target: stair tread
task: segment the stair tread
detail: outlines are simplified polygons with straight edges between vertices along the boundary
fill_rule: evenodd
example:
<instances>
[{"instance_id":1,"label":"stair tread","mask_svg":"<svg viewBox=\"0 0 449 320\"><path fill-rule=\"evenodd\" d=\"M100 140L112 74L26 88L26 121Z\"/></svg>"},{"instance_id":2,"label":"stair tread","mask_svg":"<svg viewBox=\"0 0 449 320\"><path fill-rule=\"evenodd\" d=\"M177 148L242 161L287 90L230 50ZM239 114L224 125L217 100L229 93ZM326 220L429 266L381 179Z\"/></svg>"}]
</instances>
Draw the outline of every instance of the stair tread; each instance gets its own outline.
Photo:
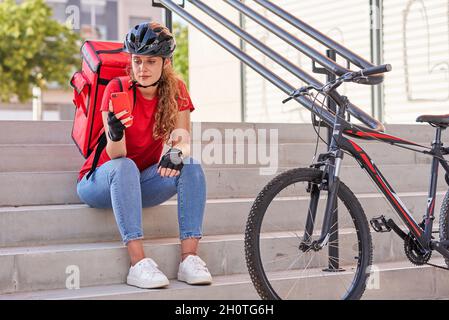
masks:
<instances>
[{"instance_id":1,"label":"stair tread","mask_svg":"<svg viewBox=\"0 0 449 320\"><path fill-rule=\"evenodd\" d=\"M99 286L85 287L75 290L60 289L54 290L44 290L31 292L27 292L15 294L8 294L0 295L0 300L5 299L59 299L91 297L100 296L107 297L108 295L119 294L123 294L146 293L162 291L185 290L191 290L192 286L180 281L171 278L169 287L156 289L142 289L124 284L119 284ZM249 275L243 274L236 274L238 275L214 276L213 279L213 283L209 286L220 286L241 283L247 283L251 281Z\"/></svg>"},{"instance_id":2,"label":"stair tread","mask_svg":"<svg viewBox=\"0 0 449 320\"><path fill-rule=\"evenodd\" d=\"M121 241L105 241L103 242L73 243L59 244L53 244L33 246L5 247L0 247L0 256L12 255L29 254L50 253L59 252L93 250L118 249L124 248L124 247ZM204 235L201 240L202 243L225 241L244 241L244 234L240 233L236 234ZM143 240L144 245L168 245L179 244L179 237L157 237ZM296 230L285 230L281 231L263 232L263 239L275 238L296 237L295 232L299 232ZM355 228L341 228L339 230L340 234L348 234L354 232Z\"/></svg>"},{"instance_id":3,"label":"stair tread","mask_svg":"<svg viewBox=\"0 0 449 320\"><path fill-rule=\"evenodd\" d=\"M168 292L172 292L182 290L198 290L202 288L226 286L241 284L246 284L252 286L250 278L248 274L234 274L230 275L214 276L212 285L206 286L191 286L183 282L172 279L168 287L156 289L142 289L124 284L119 284L96 286L84 287L74 290L61 289L51 290L44 290L28 292L6 294L0 295L0 300L35 299L43 300L46 299L54 300L63 299L76 299L99 298L106 299L115 295L145 294L150 295L155 293ZM397 262L380 263L375 265L380 272L411 269L429 269L433 267L427 265L423 266L415 266L407 261L399 261ZM276 272L275 278L279 279L289 279L283 275L284 271ZM432 263L443 264L445 259L434 259ZM240 299L237 295L234 299ZM203 299L208 299L206 295Z\"/></svg>"},{"instance_id":4,"label":"stair tread","mask_svg":"<svg viewBox=\"0 0 449 320\"><path fill-rule=\"evenodd\" d=\"M95 250L114 249L125 248L121 241L106 241L104 242L76 243L62 244L53 244L36 246L4 247L0 248L0 256L23 254L34 254L52 252L78 251L81 250ZM237 240L243 240L243 234L226 234L224 235L211 235L203 236L201 242L204 243L209 242ZM161 237L159 238L154 238L143 240L144 245L157 245L161 244L165 245L172 244L179 244L179 237Z\"/></svg>"},{"instance_id":5,"label":"stair tread","mask_svg":"<svg viewBox=\"0 0 449 320\"><path fill-rule=\"evenodd\" d=\"M0 206L0 214L3 212L13 212L30 211L53 210L59 210L63 209L66 210L83 208L88 209L94 209L85 204L45 204L41 205L35 205L13 206ZM253 202L255 198L247 198L244 197L240 198L230 198L206 199L206 203L235 203L246 202L248 201ZM423 191L421 192L399 192L395 193L400 197L423 196L427 196L429 191ZM355 193L355 196L360 199L361 198L380 198L384 195L376 191L376 193ZM174 200L169 200L159 205L176 205L178 201ZM279 197L275 199L284 200L293 199L293 197ZM436 195L445 195L446 191L437 191ZM298 198L301 199L302 197Z\"/></svg>"},{"instance_id":6,"label":"stair tread","mask_svg":"<svg viewBox=\"0 0 449 320\"><path fill-rule=\"evenodd\" d=\"M48 175L55 174L78 174L80 171L68 170L61 170L57 171L36 171L30 172L24 171L0 172L0 175L11 175L24 174L28 175L33 174L44 174ZM267 168L267 166L238 167L227 166L229 167L205 167L204 170L213 172L227 170L253 170L255 171L261 169ZM421 169L426 169L430 168L428 164L421 164L412 163L408 164L379 164L377 165L382 171L387 168L393 168L402 167L407 168L411 167ZM279 170L285 170L299 168L301 167L291 165L289 166L278 166L278 174L280 173ZM343 167L348 168L356 168L363 171L359 165L353 164L349 164L347 165L343 165Z\"/></svg>"},{"instance_id":7,"label":"stair tread","mask_svg":"<svg viewBox=\"0 0 449 320\"><path fill-rule=\"evenodd\" d=\"M22 246L0 247L0 256L5 256L29 254L36 254L62 252L99 250L120 249L125 248L121 241L97 241L95 242L75 242L73 243L47 244L32 246ZM244 241L245 234L241 233L234 233L232 234L221 234L203 235L201 243L228 241ZM296 238L304 231L300 230L282 230L280 231L275 231L263 232L261 239L282 238ZM179 237L156 237L156 238L143 239L143 246L154 245L175 245L179 244ZM339 228L339 235L351 234L355 232L355 228L349 227L351 228ZM313 234L319 235L320 231L317 231ZM400 228L404 231L408 230L404 227ZM372 233L376 232L370 229Z\"/></svg>"},{"instance_id":8,"label":"stair tread","mask_svg":"<svg viewBox=\"0 0 449 320\"><path fill-rule=\"evenodd\" d=\"M47 143L43 142L43 143L0 143L0 147L27 147L25 146L34 147L52 147L65 146L77 148L74 143ZM315 146L317 142L310 141L312 142L292 141L282 141L277 144L280 145L296 145L301 144L299 145ZM374 140L357 140L358 144L361 145L367 144L371 147L373 144L377 144L381 145L384 143L382 142ZM252 143L245 142L241 143L233 142L231 143L237 145L246 144L250 145L255 144L259 144L256 142ZM429 144L429 141L413 141L421 144ZM212 142L205 140L201 140L201 143L205 144L209 144ZM228 144L232 142L228 141L223 141L225 142L220 144ZM396 147L388 143L385 143L387 146ZM324 145L321 141L319 145L324 148ZM189 141L192 142L198 142L200 141L194 140Z\"/></svg>"}]
</instances>

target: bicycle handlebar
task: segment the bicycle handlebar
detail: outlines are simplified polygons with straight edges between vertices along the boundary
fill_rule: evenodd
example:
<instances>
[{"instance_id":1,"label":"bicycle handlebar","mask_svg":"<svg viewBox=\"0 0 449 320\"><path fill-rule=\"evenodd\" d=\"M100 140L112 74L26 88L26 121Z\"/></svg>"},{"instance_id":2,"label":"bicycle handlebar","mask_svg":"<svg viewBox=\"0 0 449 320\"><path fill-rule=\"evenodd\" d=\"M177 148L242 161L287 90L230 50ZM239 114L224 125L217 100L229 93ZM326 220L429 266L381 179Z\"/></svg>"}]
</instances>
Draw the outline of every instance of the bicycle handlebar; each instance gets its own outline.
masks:
<instances>
[{"instance_id":1,"label":"bicycle handlebar","mask_svg":"<svg viewBox=\"0 0 449 320\"><path fill-rule=\"evenodd\" d=\"M363 123L373 130L382 132L386 130L383 124L373 117L365 112L361 109L349 102L348 107L348 112ZM377 66L360 70L354 74L354 78L367 76L390 72L392 68L391 64L385 64L383 65Z\"/></svg>"},{"instance_id":2,"label":"bicycle handlebar","mask_svg":"<svg viewBox=\"0 0 449 320\"><path fill-rule=\"evenodd\" d=\"M320 88L313 85L306 86L292 92L289 97L282 102L285 103L294 98L305 94L312 89L328 94L332 94L343 82L358 82L362 78L366 78L367 76L385 73L392 70L392 66L390 64L382 65L364 69L354 72L350 72L326 84ZM346 110L353 116L369 127L369 130L379 131L384 132L385 128L383 124L356 106L349 102Z\"/></svg>"},{"instance_id":3,"label":"bicycle handlebar","mask_svg":"<svg viewBox=\"0 0 449 320\"><path fill-rule=\"evenodd\" d=\"M358 71L359 74L360 72L360 76L367 76L384 73L389 72L393 69L392 68L391 64L384 64L386 65L382 65L369 68Z\"/></svg>"},{"instance_id":4,"label":"bicycle handlebar","mask_svg":"<svg viewBox=\"0 0 449 320\"><path fill-rule=\"evenodd\" d=\"M394 68L390 65L392 64L385 64L380 66L369 68L360 71L364 71L362 75L369 76L370 76L374 74L390 72Z\"/></svg>"},{"instance_id":5,"label":"bicycle handlebar","mask_svg":"<svg viewBox=\"0 0 449 320\"><path fill-rule=\"evenodd\" d=\"M333 84L332 89L336 88L344 82L365 83L369 76L378 76L384 73L388 72L392 70L392 67L389 63L384 65L377 66L364 69L354 72L349 72L338 78L336 80L325 85L325 87L330 84Z\"/></svg>"}]
</instances>

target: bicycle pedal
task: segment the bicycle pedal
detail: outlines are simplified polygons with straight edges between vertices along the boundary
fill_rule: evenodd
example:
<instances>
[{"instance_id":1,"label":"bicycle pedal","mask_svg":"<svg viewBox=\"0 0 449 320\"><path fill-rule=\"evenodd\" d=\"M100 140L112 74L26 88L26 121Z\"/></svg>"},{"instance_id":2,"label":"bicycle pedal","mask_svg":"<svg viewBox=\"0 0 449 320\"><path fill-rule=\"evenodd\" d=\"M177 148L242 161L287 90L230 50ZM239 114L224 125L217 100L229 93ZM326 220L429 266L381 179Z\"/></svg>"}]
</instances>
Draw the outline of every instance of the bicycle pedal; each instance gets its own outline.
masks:
<instances>
[{"instance_id":1,"label":"bicycle pedal","mask_svg":"<svg viewBox=\"0 0 449 320\"><path fill-rule=\"evenodd\" d=\"M386 216L380 215L382 216L376 217L370 220L370 223L373 229L377 232L386 233L384 232L389 232L392 230L390 226L389 226L385 217Z\"/></svg>"}]
</instances>

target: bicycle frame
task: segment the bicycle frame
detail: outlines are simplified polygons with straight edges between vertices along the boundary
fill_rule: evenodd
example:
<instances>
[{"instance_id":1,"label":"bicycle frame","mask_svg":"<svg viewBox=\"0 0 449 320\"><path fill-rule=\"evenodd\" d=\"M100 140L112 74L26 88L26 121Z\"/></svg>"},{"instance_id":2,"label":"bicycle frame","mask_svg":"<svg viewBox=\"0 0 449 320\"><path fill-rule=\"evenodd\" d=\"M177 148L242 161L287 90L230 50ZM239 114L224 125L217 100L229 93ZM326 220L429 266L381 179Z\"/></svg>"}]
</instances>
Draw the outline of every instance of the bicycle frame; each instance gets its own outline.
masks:
<instances>
[{"instance_id":1,"label":"bicycle frame","mask_svg":"<svg viewBox=\"0 0 449 320\"><path fill-rule=\"evenodd\" d=\"M382 191L419 242L425 248L434 248L449 258L449 251L441 247L444 243L431 242L431 236L438 167L440 162L449 174L449 168L445 162L439 161L434 157L432 165L432 177L429 195L431 201L427 211L425 231L415 222L409 212L378 169L363 149L353 142L343 137L343 133L367 140L377 139L394 144L419 145L379 132L384 131L384 125L359 108L350 103L346 97L340 95L335 89L328 93L337 104L338 111L336 119L327 109L317 105L308 97L303 95L293 98L299 103L321 119L333 130L333 138L327 154L321 155L321 160L326 162L325 171L329 178L329 195L326 209L321 238L316 244L324 245L329 238L328 232L333 225L331 210L335 206L339 180L339 172L343 156L343 149L355 157ZM158 0L164 7L172 11L195 27L285 93L290 95L297 89L250 56L171 0ZM240 1L234 0L223 0L228 4L236 9L241 14L250 18L285 41L310 58L321 65L329 72L340 76L349 71L349 67L344 67L329 59L309 46L305 42L284 30ZM199 0L188 0L193 4L236 34L241 38L278 63L301 80L310 85L323 86L320 82L263 44L244 30L231 22ZM268 0L254 0L260 5L281 18L297 29L335 51L349 62L360 68L366 69L374 65L326 36ZM366 84L377 84L383 82L383 75L378 74L366 77L366 81L358 82ZM313 186L310 207L312 215L316 213L316 206L318 199L313 194L319 194L319 189ZM352 125L344 119L346 111L363 123L366 127ZM309 230L313 230L313 223L308 219L306 226L306 240L312 234ZM435 153L440 152L436 146L433 150Z\"/></svg>"},{"instance_id":2,"label":"bicycle frame","mask_svg":"<svg viewBox=\"0 0 449 320\"><path fill-rule=\"evenodd\" d=\"M328 152L320 155L318 162L315 166L320 167L325 166L324 173L328 178L328 196L324 220L320 239L312 244L314 248L321 248L327 243L332 226L332 214L335 210L339 181L339 173L343 156L343 150L351 154L368 174L381 191L423 249L427 251L436 250L445 257L449 259L449 250L443 247L449 244L449 241L432 241L432 233L434 214L439 165L440 163L449 175L449 165L443 160L443 155L448 154L441 141L441 136L443 128L437 127L435 138L432 144L432 149L428 154L433 157L431 168L431 177L426 214L424 218L424 229L417 223L405 205L367 153L355 142L343 136L343 134L369 140L375 139L386 143L416 146L420 146L419 144L390 135L378 132L366 132L347 127L344 118L346 107L337 105L337 114L333 129L332 140L329 146ZM308 220L315 221L316 209L320 190L316 188L311 191L311 203L309 209L312 215L307 219L305 235L305 242L307 243L313 231L313 226ZM346 104L350 102L345 99Z\"/></svg>"}]
</instances>

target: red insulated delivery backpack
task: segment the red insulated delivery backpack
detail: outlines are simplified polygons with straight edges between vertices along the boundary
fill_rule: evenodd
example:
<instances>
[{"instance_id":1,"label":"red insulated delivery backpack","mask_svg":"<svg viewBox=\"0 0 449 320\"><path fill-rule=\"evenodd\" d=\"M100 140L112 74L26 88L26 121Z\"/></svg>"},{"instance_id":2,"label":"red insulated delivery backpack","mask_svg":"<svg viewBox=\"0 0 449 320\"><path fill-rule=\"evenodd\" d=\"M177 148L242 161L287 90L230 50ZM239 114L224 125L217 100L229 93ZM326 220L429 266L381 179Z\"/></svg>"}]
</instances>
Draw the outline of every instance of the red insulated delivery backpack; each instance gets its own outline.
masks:
<instances>
[{"instance_id":1,"label":"red insulated delivery backpack","mask_svg":"<svg viewBox=\"0 0 449 320\"><path fill-rule=\"evenodd\" d=\"M74 90L74 96L73 101L76 108L72 131L72 138L82 155L87 159L98 144L92 168L87 177L95 170L99 157L107 142L104 130L102 118L100 109L104 91L108 83L112 80L120 81L120 86L122 91L130 90L129 84L125 81L127 73L126 69L129 63L129 54L122 51L123 43L99 41L85 41L81 48L82 60L82 69L74 74L71 79L70 83ZM133 88L134 92L130 95L131 105L133 105L135 98L135 85Z\"/></svg>"}]
</instances>

